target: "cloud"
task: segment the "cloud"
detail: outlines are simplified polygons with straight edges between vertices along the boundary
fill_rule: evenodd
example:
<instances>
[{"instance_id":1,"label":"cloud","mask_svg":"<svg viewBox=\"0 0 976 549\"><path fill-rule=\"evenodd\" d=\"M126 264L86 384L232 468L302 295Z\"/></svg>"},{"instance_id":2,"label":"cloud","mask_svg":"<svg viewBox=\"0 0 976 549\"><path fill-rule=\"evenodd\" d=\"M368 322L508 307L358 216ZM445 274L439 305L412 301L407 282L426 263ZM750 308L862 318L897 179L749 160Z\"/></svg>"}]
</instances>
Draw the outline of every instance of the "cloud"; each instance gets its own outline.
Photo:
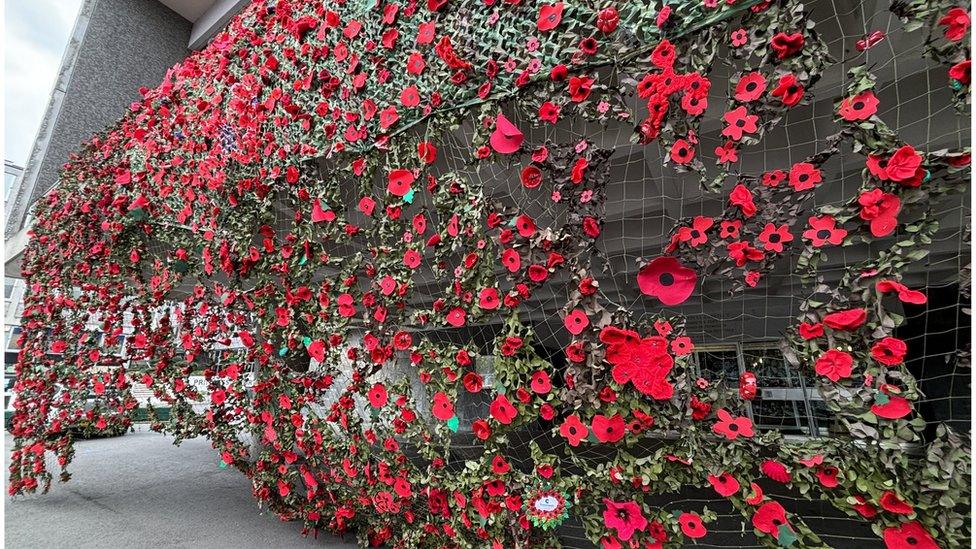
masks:
<instances>
[{"instance_id":1,"label":"cloud","mask_svg":"<svg viewBox=\"0 0 976 549\"><path fill-rule=\"evenodd\" d=\"M25 164L57 78L63 53L70 37L81 0L7 0L5 11L5 69L4 88L5 143L4 158L21 165Z\"/></svg>"}]
</instances>

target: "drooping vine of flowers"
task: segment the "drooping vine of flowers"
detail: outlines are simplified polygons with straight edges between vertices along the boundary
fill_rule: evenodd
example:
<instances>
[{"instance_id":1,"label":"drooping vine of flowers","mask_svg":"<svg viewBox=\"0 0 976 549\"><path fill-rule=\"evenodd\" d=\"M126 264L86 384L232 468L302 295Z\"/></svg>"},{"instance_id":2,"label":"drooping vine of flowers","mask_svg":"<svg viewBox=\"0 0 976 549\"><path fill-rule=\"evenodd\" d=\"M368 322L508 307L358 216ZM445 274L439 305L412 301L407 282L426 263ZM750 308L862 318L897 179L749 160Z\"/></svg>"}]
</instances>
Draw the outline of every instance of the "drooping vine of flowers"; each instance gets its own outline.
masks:
<instances>
[{"instance_id":1,"label":"drooping vine of flowers","mask_svg":"<svg viewBox=\"0 0 976 549\"><path fill-rule=\"evenodd\" d=\"M652 505L652 496L706 488L735 510L760 542L772 546L826 546L781 493L829 502L840 513L867 521L888 547L958 547L968 540L970 456L962 437L945 426L924 441L917 382L904 364L908 346L893 333L903 319L887 307L895 301L925 304L925 294L900 282L909 266L924 257L936 231L939 201L966 191L970 149L938 150L902 141L880 113L871 66L855 65L836 104L836 130L809 158L760 173L740 172L738 157L816 94L818 80L835 58L802 4L792 0L588 3L515 1L334 2L256 0L204 49L174 68L113 127L91 139L65 167L58 187L39 204L23 270L28 287L18 372L10 494L48 490L53 479L44 457L55 453L66 481L74 433L128 426L137 406L131 384L144 383L170 410L166 420L151 411L152 428L183 438L206 435L223 462L251 478L255 497L284 519L302 521L306 532L355 533L363 544L403 547L547 547L559 545L561 529L575 523L602 548L674 546L709 536L714 509ZM757 388L696 378L690 360L695 347L677 310L708 277L727 277L747 293L791 253L808 294L781 347L791 367L809 375L843 429L831 436L797 441L758 428L742 410ZM602 248L614 150L599 133L609 126L631 128L634 146L659 147L670 170L698 173L702 186L725 197L723 214L679 220L659 256L642 258L628 275L652 314L640 314L613 301L599 283L611 262ZM906 31L928 32L926 55L945 66L958 110L969 105L969 6L939 1L891 2ZM863 182L856 194L826 205L812 199L830 182L825 164L843 149L863 158ZM835 249L869 241L883 251L847 268L838 283L827 284L817 268ZM538 312L557 316L563 348L555 355L540 344ZM568 123L585 123L594 134L568 141L556 129ZM717 62L730 68L729 90L719 90L710 76ZM857 44L863 53L885 38L874 32ZM701 150L708 131L720 136L714 152ZM706 112L719 106L718 127L707 131ZM919 458L901 451L907 443L923 449ZM505 180L490 185L471 170Z\"/></svg>"}]
</instances>

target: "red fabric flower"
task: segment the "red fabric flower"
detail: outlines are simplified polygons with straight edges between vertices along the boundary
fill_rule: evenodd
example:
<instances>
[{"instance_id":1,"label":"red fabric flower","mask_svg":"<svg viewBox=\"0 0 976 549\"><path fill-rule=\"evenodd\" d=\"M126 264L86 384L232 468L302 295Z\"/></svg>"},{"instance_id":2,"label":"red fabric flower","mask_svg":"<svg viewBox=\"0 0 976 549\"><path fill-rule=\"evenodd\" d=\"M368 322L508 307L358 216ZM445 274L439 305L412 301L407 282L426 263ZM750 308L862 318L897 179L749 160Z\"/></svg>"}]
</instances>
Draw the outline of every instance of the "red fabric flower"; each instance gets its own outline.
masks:
<instances>
[{"instance_id":1,"label":"red fabric flower","mask_svg":"<svg viewBox=\"0 0 976 549\"><path fill-rule=\"evenodd\" d=\"M558 26L561 21L564 6L562 2L558 2L553 4L542 4L539 9L537 25L538 30L544 32L550 31Z\"/></svg>"},{"instance_id":2,"label":"red fabric flower","mask_svg":"<svg viewBox=\"0 0 976 549\"><path fill-rule=\"evenodd\" d=\"M922 162L922 158L911 145L905 145L901 147L890 157L885 166L885 173L889 179L898 182L909 180L914 177Z\"/></svg>"},{"instance_id":3,"label":"red fabric flower","mask_svg":"<svg viewBox=\"0 0 976 549\"><path fill-rule=\"evenodd\" d=\"M802 100L804 93L804 88L793 74L789 73L782 76L779 80L776 88L771 91L772 95L779 98L782 103L788 107L794 106Z\"/></svg>"},{"instance_id":4,"label":"red fabric flower","mask_svg":"<svg viewBox=\"0 0 976 549\"><path fill-rule=\"evenodd\" d=\"M663 39L655 48L652 52L651 57L651 62L656 66L663 69L671 68L677 55L673 45L666 39Z\"/></svg>"},{"instance_id":5,"label":"red fabric flower","mask_svg":"<svg viewBox=\"0 0 976 549\"><path fill-rule=\"evenodd\" d=\"M913 506L903 500L893 491L885 491L879 499L879 505L885 510L892 513L906 515L911 514L914 510Z\"/></svg>"},{"instance_id":6,"label":"red fabric flower","mask_svg":"<svg viewBox=\"0 0 976 549\"><path fill-rule=\"evenodd\" d=\"M853 331L863 325L867 318L867 310L862 308L855 308L835 312L827 314L823 319L823 323L827 326L835 330L848 331Z\"/></svg>"},{"instance_id":7,"label":"red fabric flower","mask_svg":"<svg viewBox=\"0 0 976 549\"><path fill-rule=\"evenodd\" d=\"M852 97L846 98L841 101L838 110L839 115L846 121L851 122L867 120L876 114L879 102L872 90L866 90Z\"/></svg>"},{"instance_id":8,"label":"red fabric flower","mask_svg":"<svg viewBox=\"0 0 976 549\"><path fill-rule=\"evenodd\" d=\"M836 226L836 220L831 215L818 216L813 216L808 219L809 229L803 232L803 238L810 240L813 246L818 248L829 244L836 245L840 245L849 233L844 229Z\"/></svg>"},{"instance_id":9,"label":"red fabric flower","mask_svg":"<svg viewBox=\"0 0 976 549\"><path fill-rule=\"evenodd\" d=\"M960 82L961 84L969 86L971 79L971 60L967 59L952 66L948 72L949 77Z\"/></svg>"},{"instance_id":10,"label":"red fabric flower","mask_svg":"<svg viewBox=\"0 0 976 549\"><path fill-rule=\"evenodd\" d=\"M757 72L750 72L742 77L737 83L734 96L737 101L742 102L749 102L754 101L762 97L765 92L768 83L761 73Z\"/></svg>"},{"instance_id":11,"label":"red fabric flower","mask_svg":"<svg viewBox=\"0 0 976 549\"><path fill-rule=\"evenodd\" d=\"M703 524L700 516L694 513L686 512L678 516L678 521L683 533L688 537L694 539L698 539L704 537L707 533L707 531Z\"/></svg>"},{"instance_id":12,"label":"red fabric flower","mask_svg":"<svg viewBox=\"0 0 976 549\"><path fill-rule=\"evenodd\" d=\"M691 162L695 155L695 149L689 142L684 139L677 139L671 147L670 156L671 160L680 165L685 165Z\"/></svg>"},{"instance_id":13,"label":"red fabric flower","mask_svg":"<svg viewBox=\"0 0 976 549\"><path fill-rule=\"evenodd\" d=\"M541 184L542 178L542 173L540 169L534 165L529 165L522 169L520 176L521 182L524 187L531 189L537 188Z\"/></svg>"},{"instance_id":14,"label":"red fabric flower","mask_svg":"<svg viewBox=\"0 0 976 549\"><path fill-rule=\"evenodd\" d=\"M770 42L771 49L775 52L778 59L784 59L792 56L801 50L805 42L803 34L799 33L794 33L788 34L780 32L773 36Z\"/></svg>"},{"instance_id":15,"label":"red fabric flower","mask_svg":"<svg viewBox=\"0 0 976 549\"><path fill-rule=\"evenodd\" d=\"M530 381L530 389L537 394L543 395L544 394L548 394L552 388L550 377L545 371L539 370L534 373Z\"/></svg>"},{"instance_id":16,"label":"red fabric flower","mask_svg":"<svg viewBox=\"0 0 976 549\"><path fill-rule=\"evenodd\" d=\"M372 407L379 408L385 405L388 400L388 394L384 385L380 383L375 383L368 393L368 398Z\"/></svg>"},{"instance_id":17,"label":"red fabric flower","mask_svg":"<svg viewBox=\"0 0 976 549\"><path fill-rule=\"evenodd\" d=\"M852 372L853 358L849 353L835 349L829 349L820 356L816 361L815 366L815 370L818 375L822 375L835 382L841 379L849 378Z\"/></svg>"},{"instance_id":18,"label":"red fabric flower","mask_svg":"<svg viewBox=\"0 0 976 549\"><path fill-rule=\"evenodd\" d=\"M821 485L827 488L834 488L839 485L838 476L840 472L838 468L831 466L818 468L816 475Z\"/></svg>"},{"instance_id":19,"label":"red fabric flower","mask_svg":"<svg viewBox=\"0 0 976 549\"><path fill-rule=\"evenodd\" d=\"M921 305L927 302L926 296L921 292L911 289L897 281L887 279L879 281L876 285L876 289L883 294L892 292L896 292L899 299L903 302L917 305Z\"/></svg>"},{"instance_id":20,"label":"red fabric flower","mask_svg":"<svg viewBox=\"0 0 976 549\"><path fill-rule=\"evenodd\" d=\"M666 379L674 364L673 357L667 353L667 341L662 337L641 338L636 332L619 329L611 326L601 329L600 339L606 346L606 359L612 366L611 375L620 386L631 382L639 392L659 400L669 399L673 394L673 387Z\"/></svg>"},{"instance_id":21,"label":"red fabric flower","mask_svg":"<svg viewBox=\"0 0 976 549\"><path fill-rule=\"evenodd\" d=\"M904 417L911 413L912 410L910 402L905 398L895 395L885 395L887 402L873 404L871 408L872 413L879 417L892 420Z\"/></svg>"},{"instance_id":22,"label":"red fabric flower","mask_svg":"<svg viewBox=\"0 0 976 549\"><path fill-rule=\"evenodd\" d=\"M453 402L449 399L445 393L439 391L433 396L432 413L435 418L445 421L451 419L454 415L454 409Z\"/></svg>"},{"instance_id":23,"label":"red fabric flower","mask_svg":"<svg viewBox=\"0 0 976 549\"><path fill-rule=\"evenodd\" d=\"M752 194L745 185L739 183L732 190L729 197L729 202L733 205L738 207L746 218L752 217L757 211Z\"/></svg>"},{"instance_id":24,"label":"red fabric flower","mask_svg":"<svg viewBox=\"0 0 976 549\"><path fill-rule=\"evenodd\" d=\"M581 441L587 437L589 432L587 427L575 413L566 418L560 427L560 433L568 442L573 447L578 446Z\"/></svg>"},{"instance_id":25,"label":"red fabric flower","mask_svg":"<svg viewBox=\"0 0 976 549\"><path fill-rule=\"evenodd\" d=\"M503 115L500 112L496 118L496 126L490 138L491 147L497 152L501 154L511 154L517 151L521 146L524 140L524 136L522 132Z\"/></svg>"},{"instance_id":26,"label":"red fabric flower","mask_svg":"<svg viewBox=\"0 0 976 549\"><path fill-rule=\"evenodd\" d=\"M861 205L860 214L861 219L869 222L872 235L880 238L891 234L897 226L897 216L901 208L900 198L892 194L885 193L878 188L860 194L857 202Z\"/></svg>"},{"instance_id":27,"label":"red fabric flower","mask_svg":"<svg viewBox=\"0 0 976 549\"><path fill-rule=\"evenodd\" d=\"M402 169L394 169L388 175L388 190L391 194L402 197L406 195L411 189L411 185L415 179L413 174L410 170Z\"/></svg>"},{"instance_id":28,"label":"red fabric flower","mask_svg":"<svg viewBox=\"0 0 976 549\"><path fill-rule=\"evenodd\" d=\"M619 413L609 417L599 414L594 415L591 427L595 437L602 443L614 443L622 439L626 433L625 422Z\"/></svg>"},{"instance_id":29,"label":"red fabric flower","mask_svg":"<svg viewBox=\"0 0 976 549\"><path fill-rule=\"evenodd\" d=\"M612 33L617 27L619 23L619 12L612 6L603 9L598 13L596 27L602 32L606 34Z\"/></svg>"},{"instance_id":30,"label":"red fabric flower","mask_svg":"<svg viewBox=\"0 0 976 549\"><path fill-rule=\"evenodd\" d=\"M761 261L764 257L764 253L753 247L746 241L730 242L727 247L728 256L733 259L736 265L740 267L744 266L747 262L754 261Z\"/></svg>"},{"instance_id":31,"label":"red fabric flower","mask_svg":"<svg viewBox=\"0 0 976 549\"><path fill-rule=\"evenodd\" d=\"M784 245L789 243L794 239L793 235L789 232L789 226L785 224L778 227L771 223L767 223L757 239L763 243L763 250L770 251L781 254L784 250Z\"/></svg>"},{"instance_id":32,"label":"red fabric flower","mask_svg":"<svg viewBox=\"0 0 976 549\"><path fill-rule=\"evenodd\" d=\"M511 424L514 419L517 415L517 410L505 394L498 394L489 406L489 411L492 417L501 423L505 425Z\"/></svg>"},{"instance_id":33,"label":"red fabric flower","mask_svg":"<svg viewBox=\"0 0 976 549\"><path fill-rule=\"evenodd\" d=\"M808 190L813 188L822 181L822 174L814 165L806 162L800 162L791 167L789 175L789 184L793 187L795 191L801 191Z\"/></svg>"},{"instance_id":34,"label":"red fabric flower","mask_svg":"<svg viewBox=\"0 0 976 549\"><path fill-rule=\"evenodd\" d=\"M676 235L679 242L684 242L689 244L693 247L697 247L708 242L708 237L706 233L714 224L712 217L697 216L693 220L691 228L686 226L679 228Z\"/></svg>"},{"instance_id":35,"label":"red fabric flower","mask_svg":"<svg viewBox=\"0 0 976 549\"><path fill-rule=\"evenodd\" d=\"M492 287L482 289L479 293L479 305L482 309L491 310L497 309L500 305L498 290Z\"/></svg>"},{"instance_id":36,"label":"red fabric flower","mask_svg":"<svg viewBox=\"0 0 976 549\"><path fill-rule=\"evenodd\" d=\"M571 101L579 103L586 100L591 93L594 79L589 77L582 77L572 76L569 81L568 88Z\"/></svg>"},{"instance_id":37,"label":"red fabric flower","mask_svg":"<svg viewBox=\"0 0 976 549\"><path fill-rule=\"evenodd\" d=\"M718 494L724 497L727 497L738 492L740 488L740 485L736 478L731 475L727 472L724 472L717 476L713 475L708 475L707 480L713 487Z\"/></svg>"},{"instance_id":38,"label":"red fabric flower","mask_svg":"<svg viewBox=\"0 0 976 549\"><path fill-rule=\"evenodd\" d=\"M448 324L454 327L460 327L465 325L466 321L466 314L465 310L459 307L454 307L456 308L451 309L447 315L446 320Z\"/></svg>"},{"instance_id":39,"label":"red fabric flower","mask_svg":"<svg viewBox=\"0 0 976 549\"><path fill-rule=\"evenodd\" d=\"M874 345L871 349L871 354L874 359L887 366L893 366L903 362L907 349L905 342L900 339L889 337L885 337Z\"/></svg>"},{"instance_id":40,"label":"red fabric flower","mask_svg":"<svg viewBox=\"0 0 976 549\"><path fill-rule=\"evenodd\" d=\"M958 7L953 7L947 11L945 15L939 20L938 24L945 27L944 32L945 38L954 42L962 40L967 32L971 22L970 17L965 8Z\"/></svg>"},{"instance_id":41,"label":"red fabric flower","mask_svg":"<svg viewBox=\"0 0 976 549\"><path fill-rule=\"evenodd\" d=\"M781 462L774 460L766 460L761 464L760 468L764 475L773 480L784 484L790 482L792 478L791 474L786 466Z\"/></svg>"},{"instance_id":42,"label":"red fabric flower","mask_svg":"<svg viewBox=\"0 0 976 549\"><path fill-rule=\"evenodd\" d=\"M564 324L567 330L574 335L578 335L584 331L590 324L589 319L584 311L576 309L567 314L564 320Z\"/></svg>"},{"instance_id":43,"label":"red fabric flower","mask_svg":"<svg viewBox=\"0 0 976 549\"><path fill-rule=\"evenodd\" d=\"M781 183L787 178L787 174L782 171L777 169L769 172L765 172L762 177L762 185L772 187L777 187Z\"/></svg>"},{"instance_id":44,"label":"red fabric flower","mask_svg":"<svg viewBox=\"0 0 976 549\"><path fill-rule=\"evenodd\" d=\"M633 501L621 502L615 502L607 498L602 498L606 508L603 513L604 525L607 529L616 530L618 538L623 541L629 541L636 531L644 531L647 525L647 520L643 517L641 509L639 505Z\"/></svg>"},{"instance_id":45,"label":"red fabric flower","mask_svg":"<svg viewBox=\"0 0 976 549\"><path fill-rule=\"evenodd\" d=\"M745 106L740 106L724 114L723 119L726 124L726 128L722 131L722 135L728 137L734 141L738 141L742 138L744 134L751 134L757 132L757 126L758 116L748 114Z\"/></svg>"},{"instance_id":46,"label":"red fabric flower","mask_svg":"<svg viewBox=\"0 0 976 549\"><path fill-rule=\"evenodd\" d=\"M939 546L929 533L916 521L903 523L900 527L890 527L885 529L883 533L883 538L886 545L887 549L939 549Z\"/></svg>"},{"instance_id":47,"label":"red fabric flower","mask_svg":"<svg viewBox=\"0 0 976 549\"><path fill-rule=\"evenodd\" d=\"M818 338L824 335L824 329L822 323L812 323L802 322L798 328L798 332L804 340L809 340Z\"/></svg>"},{"instance_id":48,"label":"red fabric flower","mask_svg":"<svg viewBox=\"0 0 976 549\"><path fill-rule=\"evenodd\" d=\"M683 267L676 258L668 256L661 256L653 260L642 268L637 275L637 282L640 289L643 294L658 298L663 304L671 306L684 303L694 290L697 280L697 275L693 269Z\"/></svg>"},{"instance_id":49,"label":"red fabric flower","mask_svg":"<svg viewBox=\"0 0 976 549\"><path fill-rule=\"evenodd\" d=\"M742 416L732 416L728 411L723 408L718 410L717 414L718 420L713 426L713 432L724 436L730 440L735 440L738 436L751 437L754 435L754 431L752 422L748 417Z\"/></svg>"},{"instance_id":50,"label":"red fabric flower","mask_svg":"<svg viewBox=\"0 0 976 549\"><path fill-rule=\"evenodd\" d=\"M785 525L789 528L785 510L779 502L771 501L763 504L757 509L752 519L752 523L756 529L778 539L780 526Z\"/></svg>"}]
</instances>

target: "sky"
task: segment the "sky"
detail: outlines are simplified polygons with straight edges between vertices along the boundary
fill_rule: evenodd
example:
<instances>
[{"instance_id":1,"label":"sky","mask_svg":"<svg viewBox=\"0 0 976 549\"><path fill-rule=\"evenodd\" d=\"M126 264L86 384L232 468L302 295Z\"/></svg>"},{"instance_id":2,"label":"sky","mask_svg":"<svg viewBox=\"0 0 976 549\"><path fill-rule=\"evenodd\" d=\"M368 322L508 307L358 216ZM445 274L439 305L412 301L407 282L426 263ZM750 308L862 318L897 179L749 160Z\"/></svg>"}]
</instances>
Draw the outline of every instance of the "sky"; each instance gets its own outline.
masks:
<instances>
[{"instance_id":1,"label":"sky","mask_svg":"<svg viewBox=\"0 0 976 549\"><path fill-rule=\"evenodd\" d=\"M4 81L4 158L21 166L26 163L36 133L44 115L52 89L55 83L64 50L69 40L82 0L6 0L4 11L5 24Z\"/></svg>"}]
</instances>

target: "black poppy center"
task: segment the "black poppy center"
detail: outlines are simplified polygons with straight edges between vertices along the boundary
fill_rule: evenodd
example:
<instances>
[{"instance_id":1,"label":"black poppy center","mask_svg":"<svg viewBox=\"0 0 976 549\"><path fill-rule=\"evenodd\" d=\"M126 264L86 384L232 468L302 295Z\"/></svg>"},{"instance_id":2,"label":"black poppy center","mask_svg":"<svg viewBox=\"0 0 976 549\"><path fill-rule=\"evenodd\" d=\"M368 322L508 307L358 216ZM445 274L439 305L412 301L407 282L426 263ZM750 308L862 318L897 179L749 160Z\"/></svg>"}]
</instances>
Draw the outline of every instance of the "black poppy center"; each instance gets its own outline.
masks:
<instances>
[{"instance_id":1,"label":"black poppy center","mask_svg":"<svg viewBox=\"0 0 976 549\"><path fill-rule=\"evenodd\" d=\"M674 275L670 273L662 273L659 278L660 284L664 286L668 286L672 285L675 281L674 279Z\"/></svg>"},{"instance_id":2,"label":"black poppy center","mask_svg":"<svg viewBox=\"0 0 976 549\"><path fill-rule=\"evenodd\" d=\"M772 520L772 524L777 527L782 524L782 520L781 522L778 518L776 518Z\"/></svg>"},{"instance_id":3,"label":"black poppy center","mask_svg":"<svg viewBox=\"0 0 976 549\"><path fill-rule=\"evenodd\" d=\"M683 157L687 155L688 153L687 149L684 147L682 147L678 149L678 153L680 157Z\"/></svg>"},{"instance_id":4,"label":"black poppy center","mask_svg":"<svg viewBox=\"0 0 976 549\"><path fill-rule=\"evenodd\" d=\"M803 173L805 174L801 174L798 176L798 180L801 182L806 182L809 178L810 177L809 174Z\"/></svg>"},{"instance_id":5,"label":"black poppy center","mask_svg":"<svg viewBox=\"0 0 976 549\"><path fill-rule=\"evenodd\" d=\"M734 432L737 431L738 431L738 425L734 423L733 423L728 426L729 430Z\"/></svg>"},{"instance_id":6,"label":"black poppy center","mask_svg":"<svg viewBox=\"0 0 976 549\"><path fill-rule=\"evenodd\" d=\"M744 127L745 125L745 120L741 119L737 120L736 119L735 125L740 128Z\"/></svg>"},{"instance_id":7,"label":"black poppy center","mask_svg":"<svg viewBox=\"0 0 976 549\"><path fill-rule=\"evenodd\" d=\"M822 239L826 239L830 237L830 231L825 229L820 229L816 234L817 238Z\"/></svg>"},{"instance_id":8,"label":"black poppy center","mask_svg":"<svg viewBox=\"0 0 976 549\"><path fill-rule=\"evenodd\" d=\"M856 110L860 110L864 108L865 104L861 101L858 101L853 104L853 108Z\"/></svg>"},{"instance_id":9,"label":"black poppy center","mask_svg":"<svg viewBox=\"0 0 976 549\"><path fill-rule=\"evenodd\" d=\"M906 543L910 545L916 545L918 542L916 538L910 536L905 539Z\"/></svg>"},{"instance_id":10,"label":"black poppy center","mask_svg":"<svg viewBox=\"0 0 976 549\"><path fill-rule=\"evenodd\" d=\"M619 509L618 509L616 513L617 517L625 521L629 520L629 515L627 509L623 508Z\"/></svg>"},{"instance_id":11,"label":"black poppy center","mask_svg":"<svg viewBox=\"0 0 976 549\"><path fill-rule=\"evenodd\" d=\"M798 87L796 85L792 85L788 87L788 92L789 94L793 94L797 92L798 91Z\"/></svg>"},{"instance_id":12,"label":"black poppy center","mask_svg":"<svg viewBox=\"0 0 976 549\"><path fill-rule=\"evenodd\" d=\"M773 243L777 243L780 241L781 237L778 233L772 233L768 238L769 242Z\"/></svg>"},{"instance_id":13,"label":"black poppy center","mask_svg":"<svg viewBox=\"0 0 976 549\"><path fill-rule=\"evenodd\" d=\"M757 88L758 84L755 82L748 82L746 86L745 87L746 91L751 92L755 90Z\"/></svg>"},{"instance_id":14,"label":"black poppy center","mask_svg":"<svg viewBox=\"0 0 976 549\"><path fill-rule=\"evenodd\" d=\"M693 229L690 234L692 238L699 238L701 235L700 231L696 230L698 229Z\"/></svg>"}]
</instances>

